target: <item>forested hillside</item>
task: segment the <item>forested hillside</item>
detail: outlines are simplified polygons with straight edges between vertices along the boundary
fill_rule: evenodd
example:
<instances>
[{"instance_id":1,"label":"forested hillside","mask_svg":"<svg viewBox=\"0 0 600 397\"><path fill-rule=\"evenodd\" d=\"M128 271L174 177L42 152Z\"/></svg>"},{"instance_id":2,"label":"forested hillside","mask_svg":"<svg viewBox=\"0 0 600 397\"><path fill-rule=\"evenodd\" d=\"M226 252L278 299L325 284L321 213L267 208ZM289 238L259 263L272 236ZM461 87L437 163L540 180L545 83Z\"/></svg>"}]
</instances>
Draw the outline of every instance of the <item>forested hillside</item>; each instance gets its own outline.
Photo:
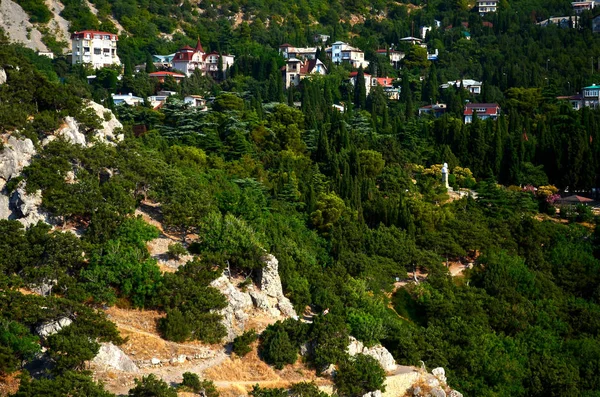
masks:
<instances>
[{"instance_id":1,"label":"forested hillside","mask_svg":"<svg viewBox=\"0 0 600 397\"><path fill-rule=\"evenodd\" d=\"M586 194L598 186L600 166L600 112L591 106L576 110L564 98L600 81L600 35L592 33L593 11L586 11L568 28L535 24L551 16L573 14L570 1L501 1L498 12L480 16L469 2L257 1L91 1L65 0L63 14L73 31L96 29L120 33L117 50L124 67L89 68L68 63L51 31L45 36L57 56L52 60L0 38L0 120L0 203L12 211L0 223L0 381L20 373L18 395L112 396L84 370L103 344L125 342L104 312L110 307L154 310L162 317L155 326L163 339L183 343L223 344L227 332L220 312L229 302L211 283L223 274L244 279L244 289L261 273L267 253L277 258L284 293L299 314L309 311L312 323L289 319L269 325L259 336L249 331L233 341L233 354L246 355L256 339L260 358L275 368L282 369L300 359L322 376L329 376L332 363L338 372L333 378L337 395L357 397L382 388L385 372L368 356L349 357L347 350L350 335L368 346L383 344L399 364L446 368L450 385L467 396L598 396L600 391L600 229L590 205L558 205L559 192ZM330 35L329 43L342 39L362 49L370 63L351 84L349 65L334 65L321 48L317 54L329 73L304 79L299 86L285 89L279 45L313 46L315 33ZM232 53L236 60L221 82L195 72L179 81L150 79L152 55L172 53L184 45L194 45L199 36L206 50ZM147 244L164 232L181 240L168 249L173 257L193 256L174 272L165 272L150 253ZM11 174L10 139L30 140L36 154L17 175ZM502 109L498 119L463 121L464 104L494 102ZM175 93L154 109L147 98L140 106L114 105L112 93L131 93L145 99L163 89ZM152 376L138 382L128 395L173 396L176 390ZM113 113L123 124L123 141L106 143L93 137ZM53 18L44 1L17 1L40 27ZM37 206L47 222L23 226L23 196L38 196ZM393 78L400 97L391 100L380 85L366 91L367 75ZM216 393L210 383L186 375L180 391ZM86 145L58 137L57 131L75 119ZM440 85L459 78L482 81L482 93ZM440 21L425 37L426 49L400 40ZM136 208L153 206L162 231L135 214ZM378 50L392 47L407 54L397 69ZM419 115L419 107L436 103L448 104L443 116ZM323 396L312 383L292 387L291 395ZM183 99L192 93L208 100L207 110L188 105ZM253 397L286 395L284 390L254 388ZM107 111L102 117L88 109L90 99L105 106ZM44 335L38 328L62 320L56 334ZM442 163L449 165L449 190L442 182ZM453 278L449 264L462 268ZM438 59L426 58L437 49Z\"/></svg>"}]
</instances>

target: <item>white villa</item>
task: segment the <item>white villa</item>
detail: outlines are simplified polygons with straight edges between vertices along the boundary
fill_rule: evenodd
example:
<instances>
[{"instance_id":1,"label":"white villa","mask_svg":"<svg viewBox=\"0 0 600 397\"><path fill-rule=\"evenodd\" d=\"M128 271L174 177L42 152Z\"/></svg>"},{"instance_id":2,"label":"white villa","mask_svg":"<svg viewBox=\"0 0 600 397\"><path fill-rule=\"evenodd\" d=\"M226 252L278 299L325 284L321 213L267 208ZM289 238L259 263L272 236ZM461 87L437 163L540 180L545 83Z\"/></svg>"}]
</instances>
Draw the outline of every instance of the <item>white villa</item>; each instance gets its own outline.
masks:
<instances>
[{"instance_id":1,"label":"white villa","mask_svg":"<svg viewBox=\"0 0 600 397\"><path fill-rule=\"evenodd\" d=\"M325 75L327 74L327 69L323 63L323 62L318 59L302 60L295 58L290 58L282 69L283 77L285 83L285 87L288 88L292 86L298 86L302 80L314 74Z\"/></svg>"},{"instance_id":2,"label":"white villa","mask_svg":"<svg viewBox=\"0 0 600 397\"><path fill-rule=\"evenodd\" d=\"M344 62L350 63L354 68L365 68L369 66L369 62L364 59L364 52L361 50L341 41L337 41L325 50L329 58L336 64L340 64Z\"/></svg>"},{"instance_id":3,"label":"white villa","mask_svg":"<svg viewBox=\"0 0 600 397\"><path fill-rule=\"evenodd\" d=\"M117 46L118 36L112 33L89 30L78 32L71 34L72 52L72 64L89 64L96 69L112 65L120 65L121 63L117 55Z\"/></svg>"},{"instance_id":4,"label":"white villa","mask_svg":"<svg viewBox=\"0 0 600 397\"><path fill-rule=\"evenodd\" d=\"M283 57L284 59L297 58L312 59L316 59L317 47L295 47L287 43L279 46L279 52Z\"/></svg>"},{"instance_id":5,"label":"white villa","mask_svg":"<svg viewBox=\"0 0 600 397\"><path fill-rule=\"evenodd\" d=\"M440 88L445 89L451 86L457 87L461 87L468 90L472 94L476 95L481 93L482 87L482 83L471 79L461 79L463 80L449 81L444 84L440 85Z\"/></svg>"}]
</instances>

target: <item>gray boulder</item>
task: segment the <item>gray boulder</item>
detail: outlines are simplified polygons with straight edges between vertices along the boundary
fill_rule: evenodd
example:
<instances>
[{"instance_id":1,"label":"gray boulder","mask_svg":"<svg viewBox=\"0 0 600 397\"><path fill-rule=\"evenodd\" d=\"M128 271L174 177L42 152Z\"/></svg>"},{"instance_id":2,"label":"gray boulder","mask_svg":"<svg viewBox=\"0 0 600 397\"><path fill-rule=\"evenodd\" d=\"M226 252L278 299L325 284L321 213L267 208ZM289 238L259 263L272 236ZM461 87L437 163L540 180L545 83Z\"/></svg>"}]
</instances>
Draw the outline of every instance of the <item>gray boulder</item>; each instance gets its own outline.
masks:
<instances>
[{"instance_id":1,"label":"gray boulder","mask_svg":"<svg viewBox=\"0 0 600 397\"><path fill-rule=\"evenodd\" d=\"M260 273L259 282L259 287L263 293L269 296L277 298L283 295L281 280L278 271L278 261L276 257L270 254L268 254L263 257L263 261L265 264Z\"/></svg>"},{"instance_id":2,"label":"gray boulder","mask_svg":"<svg viewBox=\"0 0 600 397\"><path fill-rule=\"evenodd\" d=\"M4 69L2 68L0 68L0 85L5 84L7 80L7 75Z\"/></svg>"},{"instance_id":3,"label":"gray boulder","mask_svg":"<svg viewBox=\"0 0 600 397\"><path fill-rule=\"evenodd\" d=\"M219 290L228 299L228 305L219 312L223 317L223 324L227 330L227 341L233 341L233 339L244 331L245 324L249 317L246 312L253 307L253 302L250 294L239 291L230 281L227 277L223 275L209 284Z\"/></svg>"},{"instance_id":4,"label":"gray boulder","mask_svg":"<svg viewBox=\"0 0 600 397\"><path fill-rule=\"evenodd\" d=\"M112 111L99 104L92 101L86 103L88 107L94 111L96 115L101 121L102 127L95 131L94 138L98 141L104 143L113 144L123 140L124 136L122 132L123 125L114 115Z\"/></svg>"},{"instance_id":5,"label":"gray boulder","mask_svg":"<svg viewBox=\"0 0 600 397\"><path fill-rule=\"evenodd\" d=\"M436 388L433 388L429 391L428 396L433 397L446 397L446 393L443 389L439 387L434 387Z\"/></svg>"},{"instance_id":6,"label":"gray boulder","mask_svg":"<svg viewBox=\"0 0 600 397\"><path fill-rule=\"evenodd\" d=\"M451 390L449 394L448 393L449 397L463 397L462 393L459 392L455 390Z\"/></svg>"},{"instance_id":7,"label":"gray boulder","mask_svg":"<svg viewBox=\"0 0 600 397\"><path fill-rule=\"evenodd\" d=\"M445 371L443 367L438 367L432 370L432 374L443 384L445 384L447 383L447 379L445 375Z\"/></svg>"},{"instance_id":8,"label":"gray boulder","mask_svg":"<svg viewBox=\"0 0 600 397\"><path fill-rule=\"evenodd\" d=\"M46 323L39 326L35 330L37 335L43 338L45 338L58 332L65 327L72 324L72 320L67 317L63 317L58 320Z\"/></svg>"},{"instance_id":9,"label":"gray boulder","mask_svg":"<svg viewBox=\"0 0 600 397\"><path fill-rule=\"evenodd\" d=\"M102 343L98 353L92 362L96 364L104 367L126 372L131 372L135 373L139 371L139 369L130 357L125 354L120 348L111 343Z\"/></svg>"},{"instance_id":10,"label":"gray boulder","mask_svg":"<svg viewBox=\"0 0 600 397\"><path fill-rule=\"evenodd\" d=\"M384 370L388 372L393 371L398 367L391 353L384 347L380 345L376 345L372 347L365 347L363 343L355 338L350 336L350 342L347 349L349 355L353 356L357 354L364 354L372 357L377 360Z\"/></svg>"},{"instance_id":11,"label":"gray boulder","mask_svg":"<svg viewBox=\"0 0 600 397\"><path fill-rule=\"evenodd\" d=\"M67 116L65 119L65 126L56 131L55 135L64 138L68 142L72 144L78 144L76 145L86 146L87 142L86 138L84 134L80 132L79 128L79 124L72 116Z\"/></svg>"},{"instance_id":12,"label":"gray boulder","mask_svg":"<svg viewBox=\"0 0 600 397\"><path fill-rule=\"evenodd\" d=\"M22 223L26 227L37 224L40 221L50 223L48 214L41 210L40 207L42 203L42 193L40 189L33 193L27 193L25 183L21 183L11 197L11 205L14 209L13 213L18 221Z\"/></svg>"}]
</instances>

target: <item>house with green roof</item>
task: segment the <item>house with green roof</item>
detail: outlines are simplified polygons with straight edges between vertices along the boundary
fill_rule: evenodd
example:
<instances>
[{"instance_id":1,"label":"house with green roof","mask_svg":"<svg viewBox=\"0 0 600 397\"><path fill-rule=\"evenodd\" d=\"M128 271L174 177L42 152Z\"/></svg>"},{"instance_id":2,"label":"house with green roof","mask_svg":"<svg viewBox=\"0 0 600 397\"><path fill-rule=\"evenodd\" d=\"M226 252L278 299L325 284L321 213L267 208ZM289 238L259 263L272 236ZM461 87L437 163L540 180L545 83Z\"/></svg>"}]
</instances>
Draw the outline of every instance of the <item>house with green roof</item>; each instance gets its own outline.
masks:
<instances>
[{"instance_id":1,"label":"house with green roof","mask_svg":"<svg viewBox=\"0 0 600 397\"><path fill-rule=\"evenodd\" d=\"M583 106L597 108L600 103L600 85L594 84L583 88Z\"/></svg>"}]
</instances>

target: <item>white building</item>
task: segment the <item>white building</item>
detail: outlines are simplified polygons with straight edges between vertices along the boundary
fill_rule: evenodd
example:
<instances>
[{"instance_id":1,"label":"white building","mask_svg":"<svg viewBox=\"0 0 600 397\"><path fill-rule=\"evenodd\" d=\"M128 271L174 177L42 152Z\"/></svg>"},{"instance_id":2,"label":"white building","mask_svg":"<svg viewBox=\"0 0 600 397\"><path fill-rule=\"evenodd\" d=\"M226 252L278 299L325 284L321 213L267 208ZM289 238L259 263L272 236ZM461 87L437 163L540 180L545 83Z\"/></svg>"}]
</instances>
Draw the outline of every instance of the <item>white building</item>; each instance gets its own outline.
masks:
<instances>
[{"instance_id":1,"label":"white building","mask_svg":"<svg viewBox=\"0 0 600 397\"><path fill-rule=\"evenodd\" d=\"M348 44L341 41L338 41L334 43L333 42L332 47L326 48L326 53L333 63L340 64L344 62L349 63L355 68L368 68L369 62L364 59L364 52L357 48L353 47Z\"/></svg>"},{"instance_id":2,"label":"white building","mask_svg":"<svg viewBox=\"0 0 600 397\"><path fill-rule=\"evenodd\" d=\"M190 106L191 107L195 107L200 109L198 110L204 111L208 110L206 103L207 102L204 98L204 97L197 95L189 95L184 98L184 102Z\"/></svg>"},{"instance_id":3,"label":"white building","mask_svg":"<svg viewBox=\"0 0 600 397\"><path fill-rule=\"evenodd\" d=\"M292 58L287 61L286 65L282 68L283 74L283 79L285 83L285 87L288 88L291 86L298 86L302 80L313 74L326 75L328 70L320 59L302 60L296 58Z\"/></svg>"},{"instance_id":4,"label":"white building","mask_svg":"<svg viewBox=\"0 0 600 397\"><path fill-rule=\"evenodd\" d=\"M209 75L215 79L219 79L219 58L222 58L222 70L225 75L227 70L234 64L234 55L220 54L216 52L209 53L205 53L199 39L198 40L195 48L186 46L177 51L171 61L173 69L182 72L190 77L196 69L200 70L204 75Z\"/></svg>"},{"instance_id":5,"label":"white building","mask_svg":"<svg viewBox=\"0 0 600 397\"><path fill-rule=\"evenodd\" d=\"M287 43L280 46L279 49L280 54L282 55L284 59L298 58L309 59L316 59L317 47L295 47Z\"/></svg>"},{"instance_id":6,"label":"white building","mask_svg":"<svg viewBox=\"0 0 600 397\"><path fill-rule=\"evenodd\" d=\"M576 14L579 14L586 10L592 10L595 6L595 1L593 0L589 0L587 1L576 1L571 3L572 7Z\"/></svg>"},{"instance_id":7,"label":"white building","mask_svg":"<svg viewBox=\"0 0 600 397\"><path fill-rule=\"evenodd\" d=\"M498 0L476 0L478 11L481 14L485 14L491 12L497 12Z\"/></svg>"},{"instance_id":8,"label":"white building","mask_svg":"<svg viewBox=\"0 0 600 397\"><path fill-rule=\"evenodd\" d=\"M135 96L133 96L131 92L127 95L115 94L111 94L112 99L114 104L117 105L122 104L126 104L130 106L134 106L138 105L143 104L144 100L143 98Z\"/></svg>"},{"instance_id":9,"label":"white building","mask_svg":"<svg viewBox=\"0 0 600 397\"><path fill-rule=\"evenodd\" d=\"M118 36L112 33L88 30L84 31L76 32L71 35L72 47L72 64L89 64L96 69L112 65L121 65L120 61L117 55L117 46Z\"/></svg>"},{"instance_id":10,"label":"white building","mask_svg":"<svg viewBox=\"0 0 600 397\"><path fill-rule=\"evenodd\" d=\"M482 83L471 79L461 79L463 80L449 81L444 84L440 85L440 88L445 89L451 86L457 87L461 87L468 90L472 94L477 95L481 93L482 87Z\"/></svg>"},{"instance_id":11,"label":"white building","mask_svg":"<svg viewBox=\"0 0 600 397\"><path fill-rule=\"evenodd\" d=\"M400 64L401 60L405 57L405 53L390 48L389 50L383 49L379 49L375 52L379 55L387 56L389 60L391 65L396 69L399 69L401 65Z\"/></svg>"}]
</instances>

